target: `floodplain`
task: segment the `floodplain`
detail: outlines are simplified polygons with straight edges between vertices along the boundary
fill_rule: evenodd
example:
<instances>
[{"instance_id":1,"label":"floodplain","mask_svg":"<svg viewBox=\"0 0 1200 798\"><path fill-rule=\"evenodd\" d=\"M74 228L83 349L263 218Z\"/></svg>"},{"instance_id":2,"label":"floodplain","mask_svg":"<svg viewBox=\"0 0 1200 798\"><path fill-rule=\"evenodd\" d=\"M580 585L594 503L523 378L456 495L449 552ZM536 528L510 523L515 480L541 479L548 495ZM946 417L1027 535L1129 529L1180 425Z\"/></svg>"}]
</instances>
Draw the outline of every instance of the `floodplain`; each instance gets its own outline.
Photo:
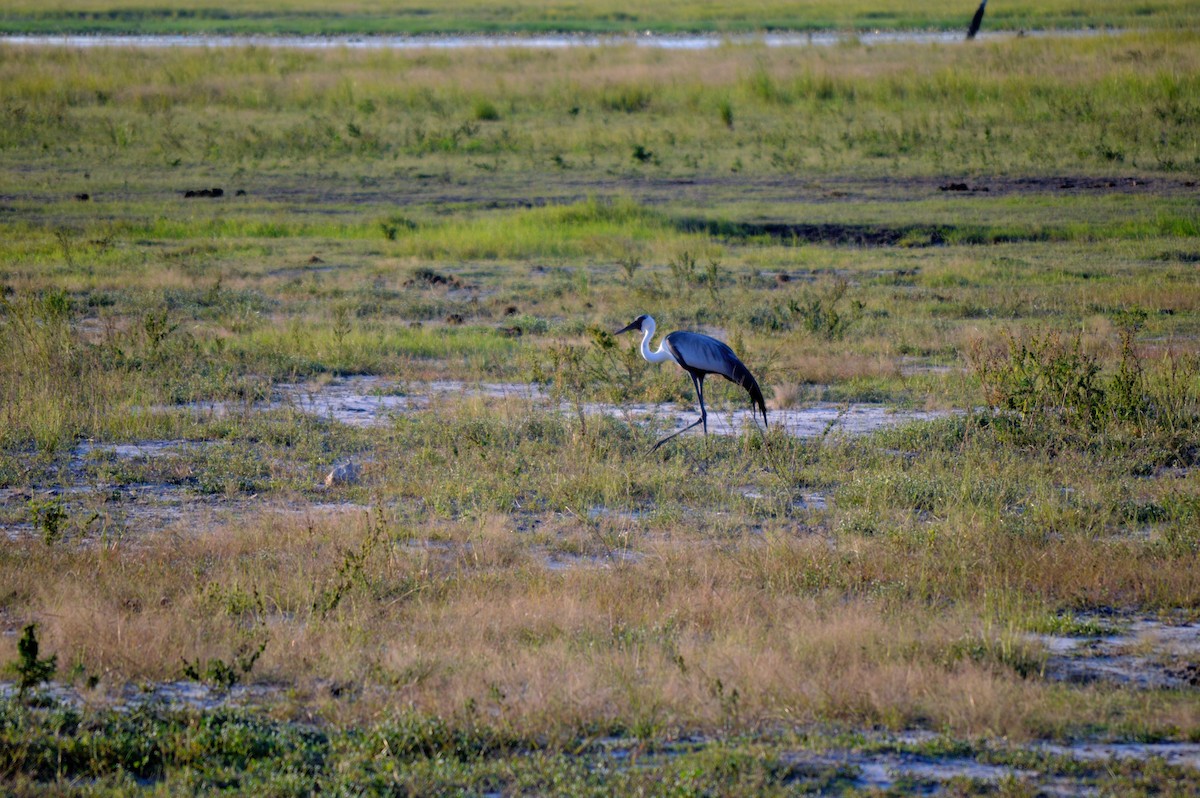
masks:
<instances>
[{"instance_id":1,"label":"floodplain","mask_svg":"<svg viewBox=\"0 0 1200 798\"><path fill-rule=\"evenodd\" d=\"M733 44L690 53L636 48L409 51L0 47L0 661L10 668L0 705L0 777L14 794L169 794L219 791L501 794L1188 794L1200 789L1200 567L1200 49L1194 27L1093 36L795 49ZM651 455L653 441L694 418L694 395L680 370L646 364L619 329L639 314L727 339L765 387L771 422L765 434L750 422L742 390L710 379L711 435L687 433Z\"/></svg>"}]
</instances>

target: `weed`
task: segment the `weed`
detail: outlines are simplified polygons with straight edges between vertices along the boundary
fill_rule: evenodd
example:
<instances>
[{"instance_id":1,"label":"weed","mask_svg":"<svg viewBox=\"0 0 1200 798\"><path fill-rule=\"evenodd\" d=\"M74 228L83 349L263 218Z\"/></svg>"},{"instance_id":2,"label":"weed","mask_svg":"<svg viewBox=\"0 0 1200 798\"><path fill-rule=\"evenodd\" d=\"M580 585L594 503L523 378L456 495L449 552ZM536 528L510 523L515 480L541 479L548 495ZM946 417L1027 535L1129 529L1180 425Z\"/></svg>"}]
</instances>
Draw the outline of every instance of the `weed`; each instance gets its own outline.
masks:
<instances>
[{"instance_id":1,"label":"weed","mask_svg":"<svg viewBox=\"0 0 1200 798\"><path fill-rule=\"evenodd\" d=\"M653 98L653 92L649 87L628 84L611 88L604 92L601 101L603 107L608 110L632 114L644 111L649 108Z\"/></svg>"},{"instance_id":2,"label":"weed","mask_svg":"<svg viewBox=\"0 0 1200 798\"><path fill-rule=\"evenodd\" d=\"M346 338L352 330L352 326L350 318L351 312L351 308L345 304L340 304L334 307L333 316L333 323L332 332L335 344L340 349L344 348Z\"/></svg>"},{"instance_id":3,"label":"weed","mask_svg":"<svg viewBox=\"0 0 1200 798\"><path fill-rule=\"evenodd\" d=\"M500 119L500 114L495 105L488 99L481 98L475 101L472 111L473 118L479 121L496 121Z\"/></svg>"},{"instance_id":4,"label":"weed","mask_svg":"<svg viewBox=\"0 0 1200 798\"><path fill-rule=\"evenodd\" d=\"M732 102L728 99L721 99L718 104L718 111L720 119L723 125L731 131L734 127L734 112Z\"/></svg>"},{"instance_id":5,"label":"weed","mask_svg":"<svg viewBox=\"0 0 1200 798\"><path fill-rule=\"evenodd\" d=\"M1059 413L1068 423L1090 427L1101 419L1106 396L1099 380L1100 367L1095 357L1082 351L1081 336L1077 333L1070 344L1065 344L1057 333L1048 332L1019 339L1005 332L1006 352L986 351L980 343L970 353L970 362L982 385L989 406L1017 412L1026 423L1036 423L1046 412Z\"/></svg>"},{"instance_id":6,"label":"weed","mask_svg":"<svg viewBox=\"0 0 1200 798\"><path fill-rule=\"evenodd\" d=\"M1107 408L1117 421L1130 421L1139 418L1147 409L1144 371L1134 345L1136 335L1146 322L1147 315L1144 309L1124 312L1117 319L1120 342L1120 361L1111 379L1106 398Z\"/></svg>"},{"instance_id":7,"label":"weed","mask_svg":"<svg viewBox=\"0 0 1200 798\"><path fill-rule=\"evenodd\" d=\"M839 280L823 295L812 293L805 299L789 299L787 305L787 309L790 315L799 319L802 328L821 340L830 341L842 338L863 312L864 305L857 300L852 301L848 312L839 310L839 306L848 289L848 284L843 280Z\"/></svg>"},{"instance_id":8,"label":"weed","mask_svg":"<svg viewBox=\"0 0 1200 798\"><path fill-rule=\"evenodd\" d=\"M725 279L720 260L714 257L710 257L700 280L707 290L711 301L715 304L719 301L720 288Z\"/></svg>"},{"instance_id":9,"label":"weed","mask_svg":"<svg viewBox=\"0 0 1200 798\"><path fill-rule=\"evenodd\" d=\"M25 626L17 645L18 658L16 662L10 663L7 669L17 677L17 686L21 696L25 695L28 691L51 679L57 670L57 654L46 658L39 658L39 645L36 634L37 625L32 623Z\"/></svg>"},{"instance_id":10,"label":"weed","mask_svg":"<svg viewBox=\"0 0 1200 798\"><path fill-rule=\"evenodd\" d=\"M1068 612L1044 616L1035 620L1030 626L1030 630L1038 633L1080 637L1096 637L1116 634L1118 626L1108 619L1096 617L1084 617Z\"/></svg>"},{"instance_id":11,"label":"weed","mask_svg":"<svg viewBox=\"0 0 1200 798\"><path fill-rule=\"evenodd\" d=\"M406 216L394 214L384 219L379 222L380 229L387 240L394 241L399 237L401 233L406 233L417 230L419 226L416 222Z\"/></svg>"},{"instance_id":12,"label":"weed","mask_svg":"<svg viewBox=\"0 0 1200 798\"><path fill-rule=\"evenodd\" d=\"M370 591L371 586L366 567L376 551L386 541L387 529L386 519L381 509L376 509L373 519L368 519L368 531L357 550L347 550L342 553L342 560L338 567L332 584L320 590L313 604L313 609L324 617L336 610L342 600L355 585L359 585Z\"/></svg>"},{"instance_id":13,"label":"weed","mask_svg":"<svg viewBox=\"0 0 1200 798\"><path fill-rule=\"evenodd\" d=\"M55 230L55 236L62 254L63 259L68 267L73 269L76 265L75 260L75 241L76 233L68 228L64 227L60 227Z\"/></svg>"},{"instance_id":14,"label":"weed","mask_svg":"<svg viewBox=\"0 0 1200 798\"><path fill-rule=\"evenodd\" d=\"M982 386L989 406L1013 412L1030 425L1051 414L1073 428L1095 432L1132 421L1145 430L1175 431L1182 418L1195 416L1196 404L1185 384L1194 384L1195 372L1181 379L1178 362L1170 361L1167 373L1155 379L1151 388L1143 360L1134 347L1133 338L1145 319L1144 313L1132 313L1118 318L1120 360L1114 373L1105 375L1097 357L1083 351L1079 332L1068 345L1057 333L1032 334L1022 339L1005 332L1006 350L986 347L978 341L973 344L968 359Z\"/></svg>"},{"instance_id":15,"label":"weed","mask_svg":"<svg viewBox=\"0 0 1200 798\"><path fill-rule=\"evenodd\" d=\"M1173 494L1168 501L1167 520L1163 530L1163 538L1170 549L1184 556L1192 555L1200 551L1200 497L1192 495Z\"/></svg>"},{"instance_id":16,"label":"weed","mask_svg":"<svg viewBox=\"0 0 1200 798\"><path fill-rule=\"evenodd\" d=\"M254 646L248 643L241 644L229 661L219 658L211 658L203 665L183 659L182 673L183 677L190 680L206 683L227 690L239 683L244 676L248 675L266 648L267 642L263 641Z\"/></svg>"},{"instance_id":17,"label":"weed","mask_svg":"<svg viewBox=\"0 0 1200 798\"><path fill-rule=\"evenodd\" d=\"M626 285L631 287L636 272L643 266L642 255L638 249L630 244L627 244L618 261L624 275Z\"/></svg>"},{"instance_id":18,"label":"weed","mask_svg":"<svg viewBox=\"0 0 1200 798\"><path fill-rule=\"evenodd\" d=\"M697 281L697 262L694 254L688 250L681 250L673 255L668 262L669 268L676 287L676 294L681 297L690 286Z\"/></svg>"},{"instance_id":19,"label":"weed","mask_svg":"<svg viewBox=\"0 0 1200 798\"><path fill-rule=\"evenodd\" d=\"M28 503L28 511L35 530L40 532L43 540L48 546L60 540L65 530L65 525L68 519L68 513L62 500L58 498L43 499L30 499Z\"/></svg>"},{"instance_id":20,"label":"weed","mask_svg":"<svg viewBox=\"0 0 1200 798\"><path fill-rule=\"evenodd\" d=\"M953 642L946 651L946 661L948 665L953 665L964 659L979 663L1010 669L1023 678L1037 677L1044 671L1044 656L1033 647L1024 644L1010 633L994 637L986 635L968 636Z\"/></svg>"},{"instance_id":21,"label":"weed","mask_svg":"<svg viewBox=\"0 0 1200 798\"><path fill-rule=\"evenodd\" d=\"M157 356L166 338L178 329L178 324L173 324L168 321L168 309L164 308L157 312L151 311L146 312L142 319L142 329L145 335L147 350L150 356Z\"/></svg>"}]
</instances>

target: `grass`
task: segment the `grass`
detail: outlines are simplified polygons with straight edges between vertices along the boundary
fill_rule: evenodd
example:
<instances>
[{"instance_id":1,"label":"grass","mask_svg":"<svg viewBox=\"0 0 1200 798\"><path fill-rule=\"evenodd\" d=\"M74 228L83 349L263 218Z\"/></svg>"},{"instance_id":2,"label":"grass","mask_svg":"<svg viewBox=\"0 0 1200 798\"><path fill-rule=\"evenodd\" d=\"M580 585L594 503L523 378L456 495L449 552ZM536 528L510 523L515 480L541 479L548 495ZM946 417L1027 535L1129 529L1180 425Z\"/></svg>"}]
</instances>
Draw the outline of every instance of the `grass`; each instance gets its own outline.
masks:
<instances>
[{"instance_id":1,"label":"grass","mask_svg":"<svg viewBox=\"0 0 1200 798\"><path fill-rule=\"evenodd\" d=\"M1008 41L977 48L934 46L918 63L902 45L819 49L732 47L704 53L615 49L616 59L585 48L560 51L476 51L457 57L437 51L318 53L257 48L175 52L7 48L0 101L14 119L0 137L11 158L26 148L48 147L58 155L56 171L41 175L22 157L21 182L50 188L72 178L72 190L123 194L122 171L136 159L142 191L206 187L216 179L260 196L273 175L330 174L332 162L363 198L399 180L438 187L533 170L545 174L550 188L573 183L577 199L601 176L680 177L695 173L754 175L1006 174L1094 175L1187 173L1196 164L1194 35L1185 31L1141 36ZM498 121L478 120L476 106L484 98L504 114ZM295 219L256 234L276 238L294 232ZM731 105L739 120L732 128L722 119ZM638 146L656 157L635 159ZM513 76L498 86L490 75Z\"/></svg>"},{"instance_id":2,"label":"grass","mask_svg":"<svg viewBox=\"0 0 1200 798\"><path fill-rule=\"evenodd\" d=\"M1194 33L1187 30L1102 37L816 50L729 46L696 54L639 50L364 52L2 49L0 99L11 120L0 140L0 521L11 538L0 550L0 663L19 662L18 632L36 622L37 662L56 657L57 681L89 698L80 709L41 689L0 704L0 772L16 793L250 790L765 793L855 790L852 767L798 759L797 751L878 751L867 730L938 732L928 751L1022 763L1113 793L1195 784L1195 773L1152 762L1096 767L1036 755L1036 740L1197 740L1196 692L1054 681L1032 633L1102 634L1110 617L1195 618L1200 602L1195 564L1200 400ZM731 342L779 408L860 401L944 411L937 419L865 435L684 437L647 458L665 422L586 414L585 402L693 404L683 374L649 367L614 330L645 311L664 329L703 328ZM371 375L384 395L421 397L428 381L538 383L545 395L441 395L378 426L359 427L302 412L287 384L313 391L349 375ZM135 689L180 681L265 695L261 707L104 709ZM746 403L737 388L714 381L706 398L718 415ZM361 482L323 487L325 474L347 460L361 466ZM148 455L118 454L102 444L159 441ZM183 191L220 186L224 196L184 198ZM1035 789L967 782L962 791Z\"/></svg>"},{"instance_id":3,"label":"grass","mask_svg":"<svg viewBox=\"0 0 1200 798\"><path fill-rule=\"evenodd\" d=\"M571 32L605 34L675 33L690 32L732 33L774 31L949 29L964 31L974 8L946 0L930 3L839 3L828 0L809 0L803 4L771 2L752 5L668 2L636 10L610 0L580 4L531 0L501 4L484 0L455 0L433 8L413 2L389 3L363 1L336 5L298 0L280 4L244 3L234 7L206 1L168 9L147 0L118 3L78 0L48 8L23 0L15 0L0 18L5 30L12 33L265 34L327 35L464 33L473 34ZM1196 9L1183 0L1159 0L1134 6L1114 0L1089 4L1085 11L1065 0L1010 3L988 11L983 31L1099 27L1134 28L1194 25Z\"/></svg>"}]
</instances>

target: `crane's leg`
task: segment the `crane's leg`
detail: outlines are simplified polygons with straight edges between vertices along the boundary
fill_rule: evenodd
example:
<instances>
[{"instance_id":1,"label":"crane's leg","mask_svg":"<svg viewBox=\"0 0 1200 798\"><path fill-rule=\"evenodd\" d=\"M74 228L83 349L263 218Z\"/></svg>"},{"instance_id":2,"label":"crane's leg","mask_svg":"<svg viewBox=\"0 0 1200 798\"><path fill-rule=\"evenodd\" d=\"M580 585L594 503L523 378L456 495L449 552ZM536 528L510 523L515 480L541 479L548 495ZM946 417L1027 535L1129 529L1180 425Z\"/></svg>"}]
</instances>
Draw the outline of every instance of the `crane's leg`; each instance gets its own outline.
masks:
<instances>
[{"instance_id":1,"label":"crane's leg","mask_svg":"<svg viewBox=\"0 0 1200 798\"><path fill-rule=\"evenodd\" d=\"M652 453L665 443L683 433L693 428L698 425L703 425L705 435L707 436L706 411L703 399L703 377L698 378L689 374L692 378L694 384L696 388L701 411L701 417L691 424L659 440L650 451Z\"/></svg>"},{"instance_id":2,"label":"crane's leg","mask_svg":"<svg viewBox=\"0 0 1200 798\"><path fill-rule=\"evenodd\" d=\"M695 422L661 439L654 445L650 451L652 453L664 444L670 440L702 423L702 419L697 419Z\"/></svg>"}]
</instances>

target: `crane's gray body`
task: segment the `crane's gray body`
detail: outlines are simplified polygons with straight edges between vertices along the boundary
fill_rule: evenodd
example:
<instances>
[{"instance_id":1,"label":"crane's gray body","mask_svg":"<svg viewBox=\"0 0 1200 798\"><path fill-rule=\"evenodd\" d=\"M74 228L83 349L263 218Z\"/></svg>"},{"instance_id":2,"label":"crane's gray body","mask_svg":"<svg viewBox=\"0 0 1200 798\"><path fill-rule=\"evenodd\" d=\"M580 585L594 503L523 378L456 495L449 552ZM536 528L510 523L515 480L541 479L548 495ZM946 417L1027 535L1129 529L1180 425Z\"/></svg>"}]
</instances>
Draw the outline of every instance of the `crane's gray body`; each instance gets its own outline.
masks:
<instances>
[{"instance_id":1,"label":"crane's gray body","mask_svg":"<svg viewBox=\"0 0 1200 798\"><path fill-rule=\"evenodd\" d=\"M753 376L728 345L707 335L684 331L676 331L666 335L663 342L675 361L695 378L700 378L707 374L718 374L747 390L754 404L761 410L766 424L765 402L761 390Z\"/></svg>"}]
</instances>

